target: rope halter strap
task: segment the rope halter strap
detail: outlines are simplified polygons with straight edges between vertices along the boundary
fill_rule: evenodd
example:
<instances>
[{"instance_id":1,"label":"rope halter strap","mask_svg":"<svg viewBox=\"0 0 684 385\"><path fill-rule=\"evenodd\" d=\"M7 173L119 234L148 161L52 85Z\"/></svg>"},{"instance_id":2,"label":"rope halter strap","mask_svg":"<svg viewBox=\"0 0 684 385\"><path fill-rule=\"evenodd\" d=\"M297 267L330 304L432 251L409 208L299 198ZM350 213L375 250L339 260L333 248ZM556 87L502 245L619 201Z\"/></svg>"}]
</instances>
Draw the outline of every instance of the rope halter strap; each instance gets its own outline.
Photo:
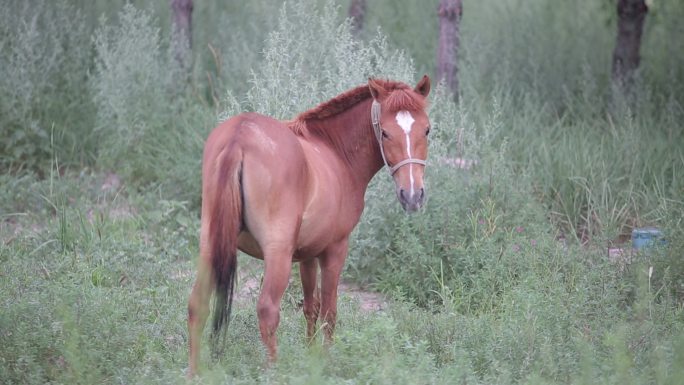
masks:
<instances>
[{"instance_id":1,"label":"rope halter strap","mask_svg":"<svg viewBox=\"0 0 684 385\"><path fill-rule=\"evenodd\" d=\"M373 100L371 108L371 119L375 135L379 145L380 151L384 164L389 168L389 172L392 177L398 169L405 165L413 163L425 166L427 165L425 160L414 158L408 158L401 161L392 166L389 165L385 155L382 137L382 130L380 122L381 110L381 104L375 100Z\"/></svg>"}]
</instances>

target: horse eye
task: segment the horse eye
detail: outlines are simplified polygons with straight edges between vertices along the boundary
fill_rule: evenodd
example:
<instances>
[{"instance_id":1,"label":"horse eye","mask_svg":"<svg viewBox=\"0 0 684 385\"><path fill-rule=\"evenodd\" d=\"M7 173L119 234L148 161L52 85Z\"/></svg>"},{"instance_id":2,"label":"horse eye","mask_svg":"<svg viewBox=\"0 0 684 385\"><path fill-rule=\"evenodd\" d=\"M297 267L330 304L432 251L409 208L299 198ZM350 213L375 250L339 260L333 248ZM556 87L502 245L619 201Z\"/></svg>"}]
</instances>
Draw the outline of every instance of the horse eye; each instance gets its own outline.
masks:
<instances>
[{"instance_id":1,"label":"horse eye","mask_svg":"<svg viewBox=\"0 0 684 385\"><path fill-rule=\"evenodd\" d=\"M386 139L389 138L388 133L387 135L386 131L382 130L382 138Z\"/></svg>"},{"instance_id":2,"label":"horse eye","mask_svg":"<svg viewBox=\"0 0 684 385\"><path fill-rule=\"evenodd\" d=\"M426 136L429 135L430 131L430 128L432 127L428 126L426 130L425 136L426 134Z\"/></svg>"}]
</instances>

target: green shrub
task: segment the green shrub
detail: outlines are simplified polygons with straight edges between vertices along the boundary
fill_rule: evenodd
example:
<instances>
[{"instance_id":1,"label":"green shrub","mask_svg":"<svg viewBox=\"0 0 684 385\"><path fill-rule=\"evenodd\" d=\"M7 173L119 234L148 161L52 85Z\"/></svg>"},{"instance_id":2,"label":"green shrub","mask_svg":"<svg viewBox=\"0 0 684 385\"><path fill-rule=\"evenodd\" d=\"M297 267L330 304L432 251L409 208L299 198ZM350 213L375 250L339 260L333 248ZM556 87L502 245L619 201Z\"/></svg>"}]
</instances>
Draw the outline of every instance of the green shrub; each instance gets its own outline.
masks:
<instances>
[{"instance_id":1,"label":"green shrub","mask_svg":"<svg viewBox=\"0 0 684 385\"><path fill-rule=\"evenodd\" d=\"M205 105L192 103L190 90L185 87L185 76L180 73L181 68L166 45L162 44L158 29L149 13L138 9L131 5L125 5L119 14L118 23L110 24L103 18L94 38L96 53L95 70L90 82L97 107L98 126L96 130L100 143L98 150L98 166L121 174L128 180L140 185L163 185L170 195L179 198L198 200L202 144L210 126L215 122L214 114Z\"/></svg>"},{"instance_id":2,"label":"green shrub","mask_svg":"<svg viewBox=\"0 0 684 385\"><path fill-rule=\"evenodd\" d=\"M17 172L20 168L44 172L49 168L54 156L59 157L63 163L89 164L92 147L91 133L94 116L92 112L86 77L90 58L89 35L81 12L64 1L51 2L31 1L10 1L4 3L0 18L0 63L4 76L0 76L0 123L2 140L0 144L0 170Z\"/></svg>"},{"instance_id":3,"label":"green shrub","mask_svg":"<svg viewBox=\"0 0 684 385\"><path fill-rule=\"evenodd\" d=\"M386 38L381 34L367 44L352 38L349 23L340 20L338 7L331 2L322 7L312 0L286 4L281 8L277 25L266 40L262 59L254 69L251 81L252 87L247 94L244 108L282 119L289 119L302 112L347 90L367 82L368 77L375 76L413 83L414 71L411 61L403 52L389 48Z\"/></svg>"},{"instance_id":4,"label":"green shrub","mask_svg":"<svg viewBox=\"0 0 684 385\"><path fill-rule=\"evenodd\" d=\"M545 221L544 211L529 191L529 178L515 174L507 158L507 149L505 145L494 151L487 142L489 135L499 129L501 116L495 111L487 124L484 134L477 139L472 131L463 135L464 148L463 153L467 159L478 161L469 169L462 169L455 166L452 158L447 158L447 147L441 140L447 141L449 136L438 131L455 131L453 126L473 128L472 122L456 109L447 109L433 115L436 137L431 143L431 154L426 179L428 202L418 215L405 216L393 196L389 199L385 191L393 191L390 186L384 186L385 190L375 188L368 193L372 198L368 200L364 219L354 234L354 242L350 257L350 270L364 281L374 282L378 288L389 293L398 290L405 298L423 306L443 300L444 289L465 290L481 284L495 290L489 294L499 295L500 285L515 284L514 278L524 266L501 266L501 259L513 253L512 249L523 247L533 241L541 243L557 235L552 231L538 231ZM469 309L494 306L490 301L499 302L482 292L461 305ZM448 96L437 94L433 109L440 109L450 102ZM524 239L530 232L538 234L539 239ZM476 276L481 273L487 282L476 282ZM386 181L383 175L378 175L379 185Z\"/></svg>"},{"instance_id":5,"label":"green shrub","mask_svg":"<svg viewBox=\"0 0 684 385\"><path fill-rule=\"evenodd\" d=\"M104 18L95 34L94 43L97 55L91 85L98 113L98 122L97 131L101 139L101 145L98 149L101 167L113 169L139 167L147 167L135 161L147 151L150 138L155 132L167 128L175 112L171 97L174 71L173 62L160 46L159 30L153 26L149 14L127 4L120 13L118 25L108 25ZM136 172L130 169L127 174ZM146 171L138 170L143 175Z\"/></svg>"}]
</instances>

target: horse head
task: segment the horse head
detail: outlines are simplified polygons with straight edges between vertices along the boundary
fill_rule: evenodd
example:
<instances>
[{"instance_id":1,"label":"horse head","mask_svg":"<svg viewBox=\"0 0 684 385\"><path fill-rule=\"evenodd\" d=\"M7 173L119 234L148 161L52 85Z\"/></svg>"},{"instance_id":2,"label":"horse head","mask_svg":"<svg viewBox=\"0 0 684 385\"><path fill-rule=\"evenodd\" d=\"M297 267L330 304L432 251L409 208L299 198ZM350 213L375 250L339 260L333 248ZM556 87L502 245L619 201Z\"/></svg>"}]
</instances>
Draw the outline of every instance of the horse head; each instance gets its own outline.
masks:
<instances>
[{"instance_id":1,"label":"horse head","mask_svg":"<svg viewBox=\"0 0 684 385\"><path fill-rule=\"evenodd\" d=\"M428 150L428 136L430 129L430 122L426 112L426 99L430 91L430 79L426 74L413 89L400 83L391 85L379 80L369 79L368 84L373 100L371 111L373 126L383 160L388 167L395 183L397 197L405 211L410 213L419 209L425 201L426 195L423 180Z\"/></svg>"}]
</instances>

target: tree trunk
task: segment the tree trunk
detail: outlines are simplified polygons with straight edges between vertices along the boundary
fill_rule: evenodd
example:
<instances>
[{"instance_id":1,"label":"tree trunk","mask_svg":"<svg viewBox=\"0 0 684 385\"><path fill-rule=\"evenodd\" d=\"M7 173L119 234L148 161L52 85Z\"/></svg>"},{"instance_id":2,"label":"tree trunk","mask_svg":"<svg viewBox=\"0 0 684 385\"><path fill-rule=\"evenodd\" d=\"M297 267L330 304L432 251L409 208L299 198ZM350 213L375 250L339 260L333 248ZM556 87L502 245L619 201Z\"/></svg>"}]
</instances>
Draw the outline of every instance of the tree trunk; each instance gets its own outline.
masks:
<instances>
[{"instance_id":1,"label":"tree trunk","mask_svg":"<svg viewBox=\"0 0 684 385\"><path fill-rule=\"evenodd\" d=\"M352 0L349 10L349 17L351 18L352 28L352 32L354 36L358 36L363 28L364 21L366 9L366 0Z\"/></svg>"},{"instance_id":2,"label":"tree trunk","mask_svg":"<svg viewBox=\"0 0 684 385\"><path fill-rule=\"evenodd\" d=\"M191 55L190 51L192 46L191 21L191 16L193 8L193 0L170 0L173 13L172 38L172 43L175 57L183 71L188 71L191 66Z\"/></svg>"},{"instance_id":3,"label":"tree trunk","mask_svg":"<svg viewBox=\"0 0 684 385\"><path fill-rule=\"evenodd\" d=\"M618 0L617 6L618 24L617 28L618 30L615 48L613 55L612 68L612 75L613 81L622 86L629 87L633 80L634 74L639 65L640 59L639 53L644 22L648 9L644 0Z\"/></svg>"},{"instance_id":4,"label":"tree trunk","mask_svg":"<svg viewBox=\"0 0 684 385\"><path fill-rule=\"evenodd\" d=\"M458 53L460 42L459 27L462 14L462 0L440 0L440 4L438 9L439 25L439 38L437 56L437 65L436 74L438 82L444 80L449 90L451 90L456 99L458 96L458 90L459 86L457 74L458 69L457 65Z\"/></svg>"}]
</instances>

